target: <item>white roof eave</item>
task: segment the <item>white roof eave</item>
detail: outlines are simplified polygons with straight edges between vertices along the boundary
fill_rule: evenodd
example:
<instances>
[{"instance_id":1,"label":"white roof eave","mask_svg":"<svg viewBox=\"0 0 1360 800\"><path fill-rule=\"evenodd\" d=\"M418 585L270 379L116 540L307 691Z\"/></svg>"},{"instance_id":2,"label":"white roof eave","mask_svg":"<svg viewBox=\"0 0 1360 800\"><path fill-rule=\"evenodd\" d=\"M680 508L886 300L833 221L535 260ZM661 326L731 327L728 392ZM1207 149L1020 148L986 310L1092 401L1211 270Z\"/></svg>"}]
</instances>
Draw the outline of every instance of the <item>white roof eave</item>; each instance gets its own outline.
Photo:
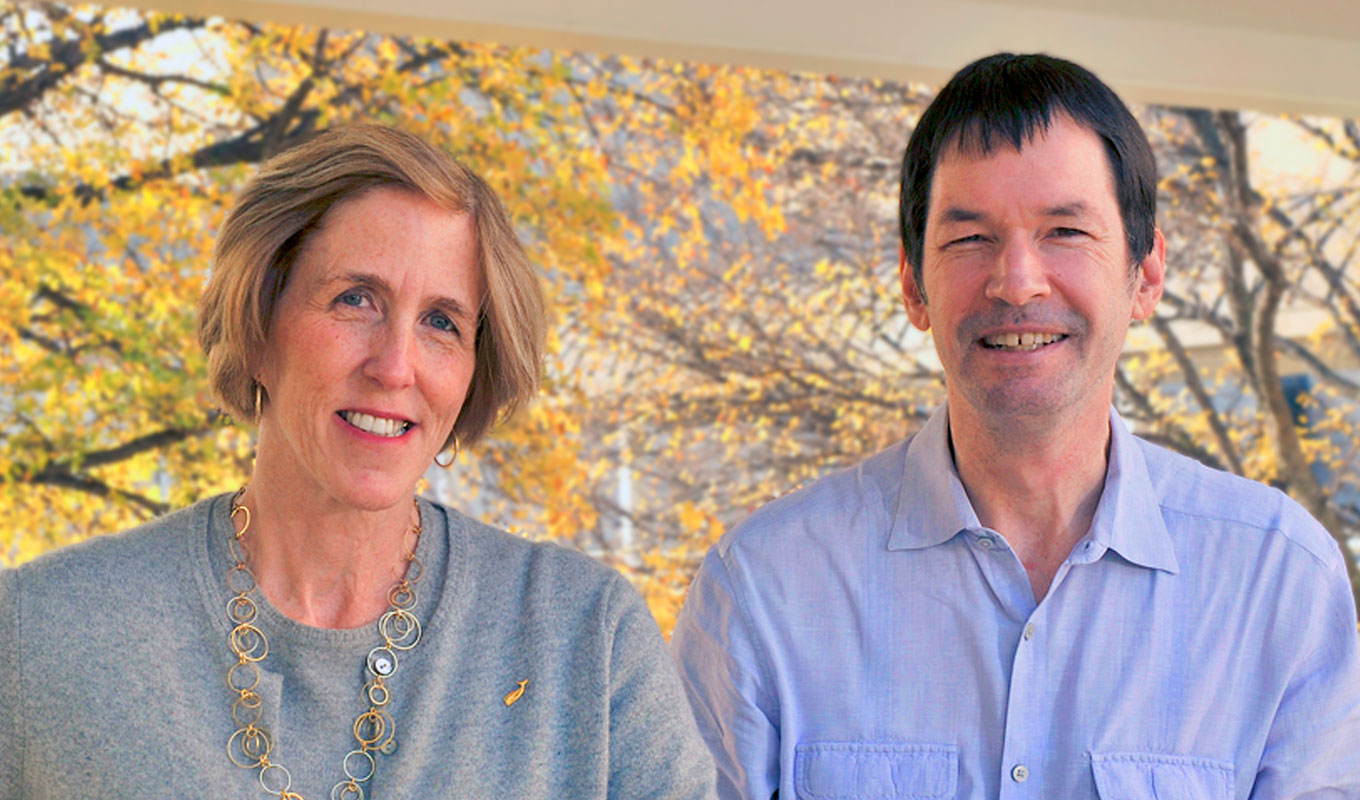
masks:
<instances>
[{"instance_id":1,"label":"white roof eave","mask_svg":"<svg viewBox=\"0 0 1360 800\"><path fill-rule=\"evenodd\" d=\"M992 0L985 2L958 0L761 0L667 0L386 0L376 12L370 0L281 0L277 2L240 2L236 0L134 0L133 5L173 12L531 46L745 65L787 70L914 81L937 85L969 61L997 50L1050 52L1090 67L1131 101L1360 118L1360 6L1352 0L1294 0L1290 4L1263 0Z\"/></svg>"}]
</instances>

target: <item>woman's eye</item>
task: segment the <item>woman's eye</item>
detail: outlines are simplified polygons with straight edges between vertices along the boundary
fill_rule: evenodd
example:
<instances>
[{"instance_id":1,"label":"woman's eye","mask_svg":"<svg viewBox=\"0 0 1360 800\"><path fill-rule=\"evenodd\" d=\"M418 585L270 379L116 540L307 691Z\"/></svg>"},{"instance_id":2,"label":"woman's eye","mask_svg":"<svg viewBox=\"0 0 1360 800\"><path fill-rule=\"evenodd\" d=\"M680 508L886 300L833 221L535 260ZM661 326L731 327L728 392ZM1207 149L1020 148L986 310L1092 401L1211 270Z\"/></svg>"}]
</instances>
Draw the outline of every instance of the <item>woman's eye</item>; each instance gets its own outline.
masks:
<instances>
[{"instance_id":1,"label":"woman's eye","mask_svg":"<svg viewBox=\"0 0 1360 800\"><path fill-rule=\"evenodd\" d=\"M353 289L342 294L338 298L338 302L344 305L355 308L362 307L368 299L364 293Z\"/></svg>"},{"instance_id":2,"label":"woman's eye","mask_svg":"<svg viewBox=\"0 0 1360 800\"><path fill-rule=\"evenodd\" d=\"M960 237L950 242L947 246L974 244L982 241L982 236L979 234L973 234L964 237Z\"/></svg>"},{"instance_id":3,"label":"woman's eye","mask_svg":"<svg viewBox=\"0 0 1360 800\"><path fill-rule=\"evenodd\" d=\"M433 312L429 318L429 324L438 330L457 333L457 327L451 318L441 312Z\"/></svg>"}]
</instances>

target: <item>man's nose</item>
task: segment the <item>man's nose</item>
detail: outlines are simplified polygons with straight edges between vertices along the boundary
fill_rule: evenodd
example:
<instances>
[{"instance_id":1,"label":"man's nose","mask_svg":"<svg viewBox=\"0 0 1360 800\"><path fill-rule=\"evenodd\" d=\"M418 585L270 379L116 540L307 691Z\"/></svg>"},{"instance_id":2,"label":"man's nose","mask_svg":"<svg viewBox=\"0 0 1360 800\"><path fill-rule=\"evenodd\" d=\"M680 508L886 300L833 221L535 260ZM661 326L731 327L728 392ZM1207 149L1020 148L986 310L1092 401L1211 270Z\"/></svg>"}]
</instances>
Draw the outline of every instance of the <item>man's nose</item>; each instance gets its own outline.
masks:
<instances>
[{"instance_id":1,"label":"man's nose","mask_svg":"<svg viewBox=\"0 0 1360 800\"><path fill-rule=\"evenodd\" d=\"M1022 306L1032 301L1046 298L1051 291L1045 266L1035 243L1026 237L1017 236L1008 239L999 253L987 286L986 294L989 299L997 299L1014 306Z\"/></svg>"},{"instance_id":2,"label":"man's nose","mask_svg":"<svg viewBox=\"0 0 1360 800\"><path fill-rule=\"evenodd\" d=\"M364 373L387 388L399 388L410 385L414 382L416 360L418 356L416 349L418 345L414 332L407 326L393 322L382 325L370 339L370 351L364 365Z\"/></svg>"}]
</instances>

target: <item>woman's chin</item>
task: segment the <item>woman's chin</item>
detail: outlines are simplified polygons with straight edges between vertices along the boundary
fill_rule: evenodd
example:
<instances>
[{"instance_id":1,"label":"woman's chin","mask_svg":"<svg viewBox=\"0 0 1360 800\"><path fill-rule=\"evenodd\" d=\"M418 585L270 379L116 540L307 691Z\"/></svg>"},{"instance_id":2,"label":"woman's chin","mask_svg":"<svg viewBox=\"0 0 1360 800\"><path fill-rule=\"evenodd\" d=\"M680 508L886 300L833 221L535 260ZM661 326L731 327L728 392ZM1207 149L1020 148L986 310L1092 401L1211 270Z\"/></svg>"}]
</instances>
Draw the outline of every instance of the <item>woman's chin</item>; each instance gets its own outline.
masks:
<instances>
[{"instance_id":1,"label":"woman's chin","mask_svg":"<svg viewBox=\"0 0 1360 800\"><path fill-rule=\"evenodd\" d=\"M409 503L414 495L419 475L409 479L387 473L355 476L332 493L337 500L358 510L365 511L381 511L402 503Z\"/></svg>"}]
</instances>

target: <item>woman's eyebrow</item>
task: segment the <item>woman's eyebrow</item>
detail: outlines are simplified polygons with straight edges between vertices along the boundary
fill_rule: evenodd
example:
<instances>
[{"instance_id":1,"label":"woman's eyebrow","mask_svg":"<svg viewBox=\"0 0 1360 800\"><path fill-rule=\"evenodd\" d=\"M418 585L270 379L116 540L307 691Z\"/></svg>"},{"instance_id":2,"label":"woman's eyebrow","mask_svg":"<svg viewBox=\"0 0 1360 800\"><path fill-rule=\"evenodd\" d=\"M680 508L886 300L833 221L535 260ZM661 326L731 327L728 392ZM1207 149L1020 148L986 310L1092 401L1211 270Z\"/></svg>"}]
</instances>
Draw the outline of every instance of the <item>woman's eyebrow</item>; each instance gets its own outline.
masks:
<instances>
[{"instance_id":1,"label":"woman's eyebrow","mask_svg":"<svg viewBox=\"0 0 1360 800\"><path fill-rule=\"evenodd\" d=\"M447 296L435 296L428 301L430 305L444 311L452 316L468 321L472 320L474 316L471 310L456 298Z\"/></svg>"}]
</instances>

